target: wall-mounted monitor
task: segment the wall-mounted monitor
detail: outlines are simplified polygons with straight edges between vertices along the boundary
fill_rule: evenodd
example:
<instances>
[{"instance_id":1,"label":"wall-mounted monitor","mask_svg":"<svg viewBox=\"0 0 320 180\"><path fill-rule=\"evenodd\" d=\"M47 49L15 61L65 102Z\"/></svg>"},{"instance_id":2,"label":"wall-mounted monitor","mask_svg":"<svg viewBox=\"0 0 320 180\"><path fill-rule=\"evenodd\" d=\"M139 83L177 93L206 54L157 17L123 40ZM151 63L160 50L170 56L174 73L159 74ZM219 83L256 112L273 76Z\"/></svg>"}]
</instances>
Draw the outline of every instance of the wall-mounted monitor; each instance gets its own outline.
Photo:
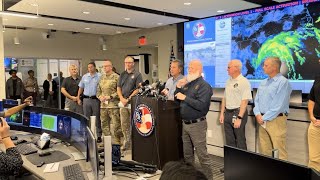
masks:
<instances>
[{"instance_id":1,"label":"wall-mounted monitor","mask_svg":"<svg viewBox=\"0 0 320 180\"><path fill-rule=\"evenodd\" d=\"M280 72L289 79L294 90L302 90L303 93L309 93L314 79L315 75L319 73L320 65L320 37L319 33L320 29L320 20L319 1L292 1L268 7L259 8L193 21L184 23L184 51L185 73L188 63L193 59L199 59L202 61L204 70L203 75L212 87L225 87L225 83L228 78L227 68L229 60L238 59L242 61L242 72L245 77L249 79L253 88L257 88L262 80L268 77L263 70L263 63L266 58L272 56L276 56L280 58L282 62Z\"/></svg>"}]
</instances>

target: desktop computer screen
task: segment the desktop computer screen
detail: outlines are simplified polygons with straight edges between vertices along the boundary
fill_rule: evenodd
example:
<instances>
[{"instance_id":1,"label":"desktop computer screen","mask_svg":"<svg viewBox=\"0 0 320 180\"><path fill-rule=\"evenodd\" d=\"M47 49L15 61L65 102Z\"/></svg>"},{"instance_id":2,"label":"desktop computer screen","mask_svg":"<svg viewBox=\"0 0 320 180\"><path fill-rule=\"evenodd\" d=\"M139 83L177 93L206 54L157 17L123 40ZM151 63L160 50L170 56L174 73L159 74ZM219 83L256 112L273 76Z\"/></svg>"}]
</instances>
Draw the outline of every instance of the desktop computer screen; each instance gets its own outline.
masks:
<instances>
[{"instance_id":1,"label":"desktop computer screen","mask_svg":"<svg viewBox=\"0 0 320 180\"><path fill-rule=\"evenodd\" d=\"M236 148L228 146L224 146L224 170L225 180L241 179L250 180L260 180L283 179L300 179L306 180L310 179L311 173L310 169L308 167L296 164L286 161L273 158L267 156L252 152L243 150Z\"/></svg>"},{"instance_id":2,"label":"desktop computer screen","mask_svg":"<svg viewBox=\"0 0 320 180\"><path fill-rule=\"evenodd\" d=\"M34 112L30 111L30 117L29 126L35 128L42 128L42 114L37 112Z\"/></svg>"},{"instance_id":3,"label":"desktop computer screen","mask_svg":"<svg viewBox=\"0 0 320 180\"><path fill-rule=\"evenodd\" d=\"M98 152L96 139L95 138L89 127L87 127L88 141L88 159L91 165L94 178L95 179L99 179L99 157Z\"/></svg>"},{"instance_id":4,"label":"desktop computer screen","mask_svg":"<svg viewBox=\"0 0 320 180\"><path fill-rule=\"evenodd\" d=\"M67 116L59 115L57 117L57 132L67 138L70 138L71 134L71 117Z\"/></svg>"},{"instance_id":5,"label":"desktop computer screen","mask_svg":"<svg viewBox=\"0 0 320 180\"><path fill-rule=\"evenodd\" d=\"M73 118L72 116L71 121L71 134L70 143L74 146L81 152L82 152L85 157L87 157L87 140L86 133L87 135L86 128L86 124L84 123L79 119Z\"/></svg>"},{"instance_id":6,"label":"desktop computer screen","mask_svg":"<svg viewBox=\"0 0 320 180\"><path fill-rule=\"evenodd\" d=\"M8 123L9 124L13 124L22 125L22 111L21 111L19 112L18 112L12 115L11 116L6 118L6 120ZM7 111L7 108L4 108L4 111Z\"/></svg>"},{"instance_id":7,"label":"desktop computer screen","mask_svg":"<svg viewBox=\"0 0 320 180\"><path fill-rule=\"evenodd\" d=\"M57 116L45 114L42 114L42 129L51 131L56 132L57 132Z\"/></svg>"}]
</instances>

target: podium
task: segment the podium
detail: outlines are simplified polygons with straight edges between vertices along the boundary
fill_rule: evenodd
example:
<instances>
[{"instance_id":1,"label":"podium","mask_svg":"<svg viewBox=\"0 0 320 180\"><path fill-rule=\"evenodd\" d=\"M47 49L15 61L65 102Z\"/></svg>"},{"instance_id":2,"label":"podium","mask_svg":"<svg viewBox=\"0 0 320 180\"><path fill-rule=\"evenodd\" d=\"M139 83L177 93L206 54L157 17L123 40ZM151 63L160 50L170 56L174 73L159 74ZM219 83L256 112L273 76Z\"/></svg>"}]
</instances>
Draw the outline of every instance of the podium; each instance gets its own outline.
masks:
<instances>
[{"instance_id":1,"label":"podium","mask_svg":"<svg viewBox=\"0 0 320 180\"><path fill-rule=\"evenodd\" d=\"M179 160L183 158L182 140L181 136L182 132L182 122L180 116L179 104L173 101L167 101L159 100L155 97L135 96L132 100L131 105L132 121L132 159L138 162L156 165L160 169L162 169L166 162Z\"/></svg>"}]
</instances>

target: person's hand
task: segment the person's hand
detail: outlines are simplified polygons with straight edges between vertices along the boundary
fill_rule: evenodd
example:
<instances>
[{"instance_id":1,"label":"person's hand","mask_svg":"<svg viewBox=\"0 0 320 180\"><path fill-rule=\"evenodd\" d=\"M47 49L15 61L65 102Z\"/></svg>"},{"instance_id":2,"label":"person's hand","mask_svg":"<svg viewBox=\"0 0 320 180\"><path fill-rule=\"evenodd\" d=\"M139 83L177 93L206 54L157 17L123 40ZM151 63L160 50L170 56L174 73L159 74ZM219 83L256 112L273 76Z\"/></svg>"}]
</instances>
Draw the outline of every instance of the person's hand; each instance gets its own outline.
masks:
<instances>
[{"instance_id":1,"label":"person's hand","mask_svg":"<svg viewBox=\"0 0 320 180\"><path fill-rule=\"evenodd\" d=\"M32 104L33 103L33 99L32 96L30 96L24 100L24 103L28 106Z\"/></svg>"},{"instance_id":2,"label":"person's hand","mask_svg":"<svg viewBox=\"0 0 320 180\"><path fill-rule=\"evenodd\" d=\"M178 93L174 96L179 100L185 100L186 96L186 95L183 94L179 92L180 93Z\"/></svg>"},{"instance_id":3,"label":"person's hand","mask_svg":"<svg viewBox=\"0 0 320 180\"><path fill-rule=\"evenodd\" d=\"M106 97L104 96L99 96L99 98L98 99L102 102L106 101Z\"/></svg>"},{"instance_id":4,"label":"person's hand","mask_svg":"<svg viewBox=\"0 0 320 180\"><path fill-rule=\"evenodd\" d=\"M221 113L219 119L220 123L223 124L224 122L224 113Z\"/></svg>"},{"instance_id":5,"label":"person's hand","mask_svg":"<svg viewBox=\"0 0 320 180\"><path fill-rule=\"evenodd\" d=\"M126 106L128 102L128 100L124 98L121 98L120 100L124 107L125 106Z\"/></svg>"},{"instance_id":6,"label":"person's hand","mask_svg":"<svg viewBox=\"0 0 320 180\"><path fill-rule=\"evenodd\" d=\"M187 83L187 79L185 78L181 79L180 79L177 84L177 88L180 88L186 85Z\"/></svg>"},{"instance_id":7,"label":"person's hand","mask_svg":"<svg viewBox=\"0 0 320 180\"><path fill-rule=\"evenodd\" d=\"M49 94L52 95L54 94L54 91L49 91Z\"/></svg>"},{"instance_id":8,"label":"person's hand","mask_svg":"<svg viewBox=\"0 0 320 180\"><path fill-rule=\"evenodd\" d=\"M316 117L311 117L311 121L315 127L320 127L320 120L315 118Z\"/></svg>"},{"instance_id":9,"label":"person's hand","mask_svg":"<svg viewBox=\"0 0 320 180\"><path fill-rule=\"evenodd\" d=\"M237 118L234 123L234 128L240 128L241 124L241 119Z\"/></svg>"},{"instance_id":10,"label":"person's hand","mask_svg":"<svg viewBox=\"0 0 320 180\"><path fill-rule=\"evenodd\" d=\"M78 98L77 96L77 101L78 105L82 105L82 103L79 96Z\"/></svg>"},{"instance_id":11,"label":"person's hand","mask_svg":"<svg viewBox=\"0 0 320 180\"><path fill-rule=\"evenodd\" d=\"M2 125L0 125L0 133L1 139L7 137L11 136L10 135L10 131L9 133L10 130L10 127L7 122L6 122L4 118L1 117L2 123Z\"/></svg>"},{"instance_id":12,"label":"person's hand","mask_svg":"<svg viewBox=\"0 0 320 180\"><path fill-rule=\"evenodd\" d=\"M71 96L71 100L75 102L77 102L78 98L75 96Z\"/></svg>"},{"instance_id":13,"label":"person's hand","mask_svg":"<svg viewBox=\"0 0 320 180\"><path fill-rule=\"evenodd\" d=\"M262 117L262 115L260 114L258 115L256 115L256 119L259 124L262 125L264 123Z\"/></svg>"},{"instance_id":14,"label":"person's hand","mask_svg":"<svg viewBox=\"0 0 320 180\"><path fill-rule=\"evenodd\" d=\"M167 88L164 89L160 92L165 95L166 96L167 96L169 92Z\"/></svg>"}]
</instances>

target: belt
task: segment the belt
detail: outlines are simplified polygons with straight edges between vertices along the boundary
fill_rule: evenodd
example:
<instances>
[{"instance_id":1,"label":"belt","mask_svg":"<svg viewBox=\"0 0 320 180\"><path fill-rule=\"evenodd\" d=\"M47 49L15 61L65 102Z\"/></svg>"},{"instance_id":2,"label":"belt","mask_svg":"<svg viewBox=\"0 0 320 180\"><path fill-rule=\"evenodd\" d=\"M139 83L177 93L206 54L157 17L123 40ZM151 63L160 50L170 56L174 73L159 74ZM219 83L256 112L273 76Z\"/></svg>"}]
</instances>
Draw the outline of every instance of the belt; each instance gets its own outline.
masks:
<instances>
[{"instance_id":1,"label":"belt","mask_svg":"<svg viewBox=\"0 0 320 180\"><path fill-rule=\"evenodd\" d=\"M287 116L289 114L287 113L279 113L277 117L282 116ZM262 117L264 114L265 113L261 113Z\"/></svg>"},{"instance_id":2,"label":"belt","mask_svg":"<svg viewBox=\"0 0 320 180\"><path fill-rule=\"evenodd\" d=\"M99 99L95 96L89 96L83 95L83 98L95 99Z\"/></svg>"},{"instance_id":3,"label":"belt","mask_svg":"<svg viewBox=\"0 0 320 180\"><path fill-rule=\"evenodd\" d=\"M239 110L241 108L229 109L226 108L225 110L228 112L234 112Z\"/></svg>"},{"instance_id":4,"label":"belt","mask_svg":"<svg viewBox=\"0 0 320 180\"><path fill-rule=\"evenodd\" d=\"M185 124L191 124L203 121L204 120L206 120L206 117L200 117L202 118L198 118L193 120L186 120L182 119L182 120L184 123Z\"/></svg>"}]
</instances>

